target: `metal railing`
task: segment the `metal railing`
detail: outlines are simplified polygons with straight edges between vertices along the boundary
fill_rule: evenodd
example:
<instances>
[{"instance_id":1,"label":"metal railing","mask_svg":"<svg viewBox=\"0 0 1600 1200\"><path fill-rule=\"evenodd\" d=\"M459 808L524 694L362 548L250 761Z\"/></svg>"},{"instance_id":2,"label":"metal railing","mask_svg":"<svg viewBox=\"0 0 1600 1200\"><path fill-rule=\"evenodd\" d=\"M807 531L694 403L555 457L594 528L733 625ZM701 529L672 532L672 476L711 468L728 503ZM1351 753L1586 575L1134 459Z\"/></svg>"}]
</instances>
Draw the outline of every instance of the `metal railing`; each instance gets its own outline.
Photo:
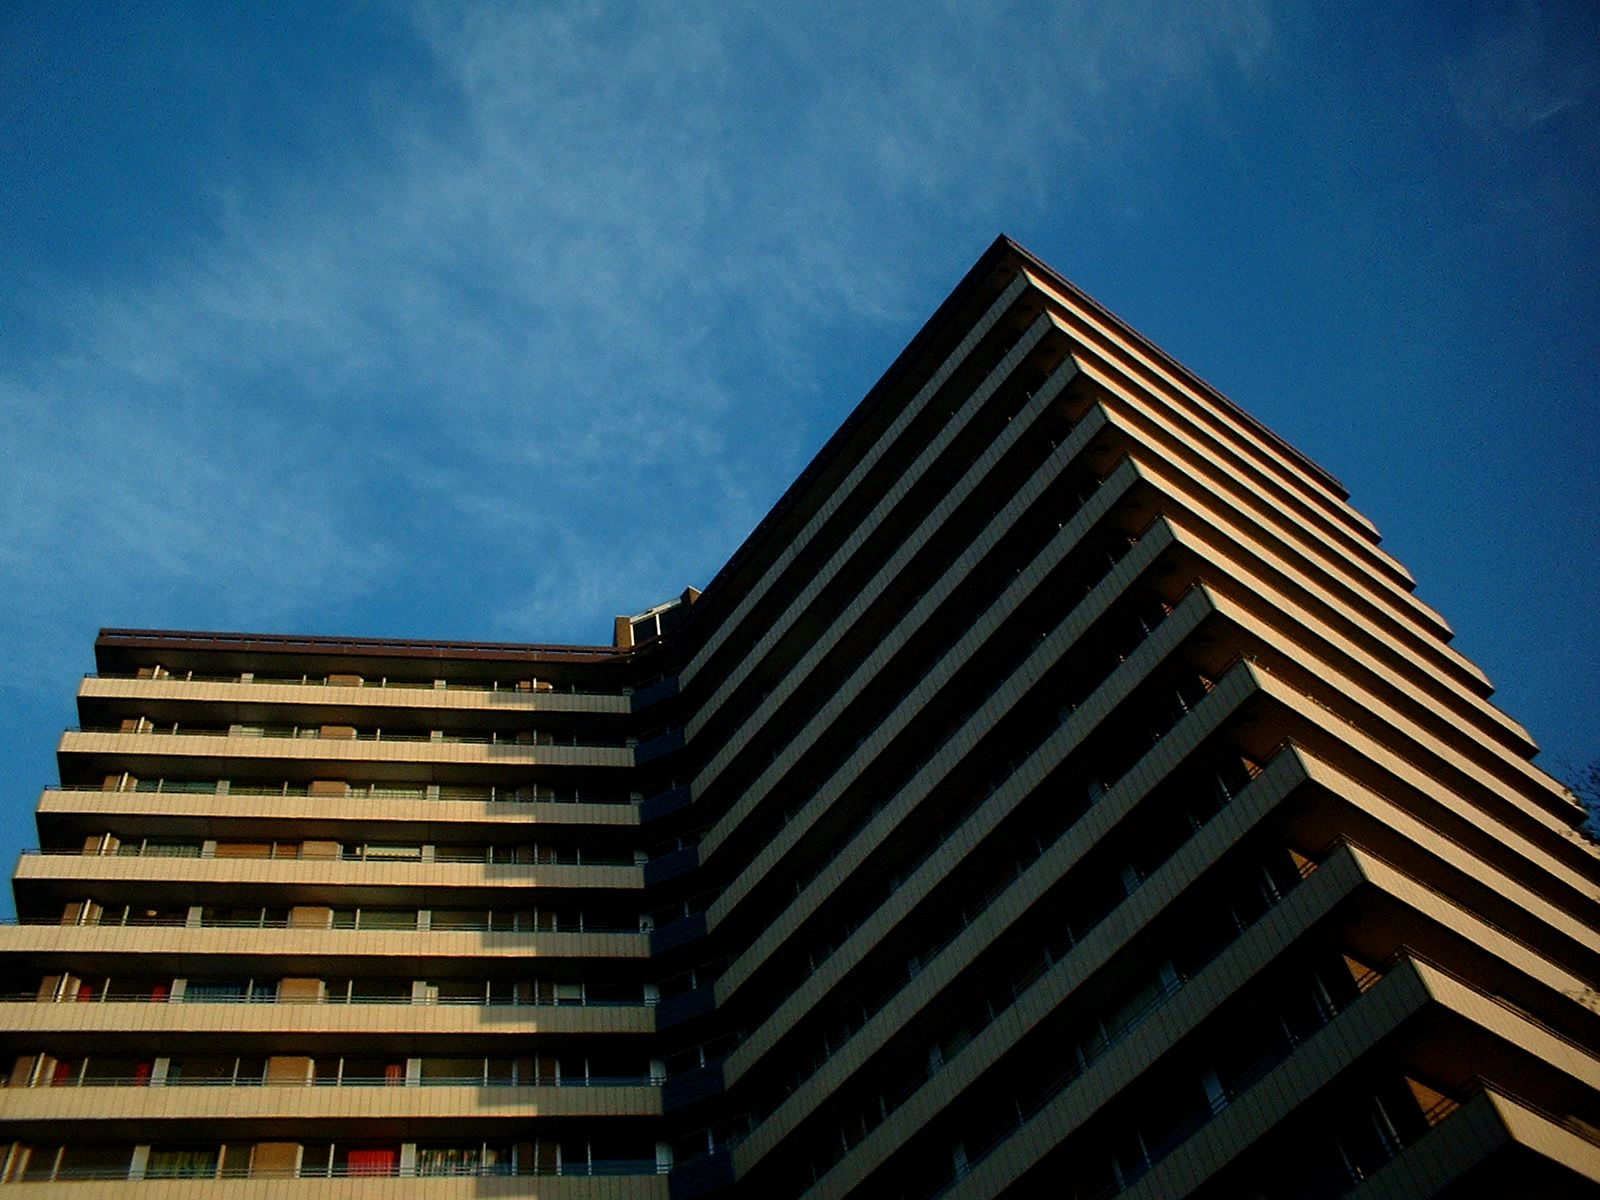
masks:
<instances>
[{"instance_id":1,"label":"metal railing","mask_svg":"<svg viewBox=\"0 0 1600 1200\"><path fill-rule=\"evenodd\" d=\"M1003 781L987 790L969 797L947 822L941 837L927 848L912 862L899 868L891 879L887 890L852 923L840 929L830 945L811 957L812 974L836 952L860 926L873 916L879 907L897 893L921 867L954 838L967 820L1003 786ZM844 835L833 839L831 850L804 875L796 878L793 893L797 897L835 862L844 857L854 844L856 838L891 801L893 797L875 801L863 814L860 820ZM1190 585L1162 615L1162 619L1144 628L1141 636L1123 652L1122 659L1161 627L1165 620L1198 585ZM979 911L986 907L1011 880L1009 879L979 900ZM1105 788L1090 800L1090 808L1115 787L1116 780L1107 780ZM1026 849L1044 851L1031 845ZM1055 841L1067 833L1065 828Z\"/></svg>"},{"instance_id":2,"label":"metal railing","mask_svg":"<svg viewBox=\"0 0 1600 1200\"><path fill-rule=\"evenodd\" d=\"M186 728L179 724L145 724L132 729L108 726L68 727L67 732L134 736L242 738L272 740L303 740L413 744L455 744L505 746L530 749L566 748L589 749L627 749L626 741L578 742L575 734L572 740L556 741L553 735L543 735L535 739L495 733L484 735L385 732L381 729L358 730L348 735L323 734L321 726L243 727L239 726Z\"/></svg>"},{"instance_id":3,"label":"metal railing","mask_svg":"<svg viewBox=\"0 0 1600 1200\"><path fill-rule=\"evenodd\" d=\"M885 891L875 903L869 905L856 921L840 931L828 945L810 958L807 979L815 975L822 965L913 876L915 872L955 836L971 816L1003 786L1003 781L993 785L986 791L971 797L951 819L938 840L923 851L915 861L896 872ZM1047 843L1035 843L1025 846L1027 857L1014 862L1011 876L988 889L969 913L969 905L962 905L962 923L936 945L918 956L924 967L971 926L995 899L1052 846L1070 833L1087 812L1109 795L1124 775L1134 767L1141 756L1136 756L1124 770L1104 780L1102 789L1090 795L1083 811L1079 813ZM1120 650L1105 677L1097 683L1094 690L1104 685L1133 651L1157 632L1190 594L1203 586L1197 582L1191 584L1172 602L1166 606L1158 619L1150 623L1143 623L1139 634ZM834 839L832 852L804 878L797 880L794 886L796 896L846 851L854 839L887 804L886 800L876 801L847 835ZM1162 518L1156 517L1146 524L1135 539L1131 539L1121 554L1111 555L1105 567L1084 589L1088 595L1138 542ZM896 988L869 1011L864 1005L859 1013L853 1012L848 1023L842 1027L845 1040L862 1027L902 989ZM822 1059L801 1074L798 1080L786 1085L785 1099L832 1058L839 1045L830 1043ZM1083 933L1075 937L1068 931L1068 937L1077 942L1127 898L1123 897L1113 900L1088 919ZM1235 655L1205 688L1207 696L1235 666L1246 659ZM1175 726L1191 713L1198 701L1172 714L1171 726ZM1152 749L1171 728L1152 735L1150 743ZM1235 792L1228 792L1218 811L1234 798ZM1289 743L1282 742L1275 750L1283 750ZM775 1106L763 1114L763 1119L775 1110ZM1071 717L1069 713L1061 719L1062 725ZM1251 778L1262 773L1256 769ZM742 1134L728 1145L742 1139ZM785 825L790 814L785 814ZM840 1045L844 1039L835 1039Z\"/></svg>"},{"instance_id":4,"label":"metal railing","mask_svg":"<svg viewBox=\"0 0 1600 1200\"><path fill-rule=\"evenodd\" d=\"M297 677L222 675L187 672L170 672L157 676L129 673L89 672L83 678L118 681L217 683L250 686L292 686L435 692L439 691L535 697L562 696L581 696L603 698L625 698L624 692L583 691L573 687L557 688L553 686L528 688L520 685L520 681L475 683L445 681L442 686L434 681L413 680L365 679L355 682L305 676Z\"/></svg>"},{"instance_id":5,"label":"metal railing","mask_svg":"<svg viewBox=\"0 0 1600 1200\"><path fill-rule=\"evenodd\" d=\"M33 1086L38 1089L123 1088L157 1089L183 1087L210 1088L298 1089L309 1088L420 1088L435 1087L540 1088L639 1087L660 1086L662 1080L646 1074L624 1076L590 1076L576 1078L497 1079L486 1075L425 1077L347 1076L306 1080L276 1080L264 1078L185 1078L181 1076L94 1076L49 1080ZM17 1086L0 1083L0 1089Z\"/></svg>"},{"instance_id":6,"label":"metal railing","mask_svg":"<svg viewBox=\"0 0 1600 1200\"><path fill-rule=\"evenodd\" d=\"M230 1168L164 1169L155 1166L136 1174L129 1168L64 1168L56 1172L23 1173L16 1182L127 1181L165 1179L206 1179L223 1180L260 1179L368 1178L497 1177L612 1177L665 1175L669 1169L666 1165L647 1160L565 1164L556 1166L493 1164L474 1167L420 1164L403 1170L397 1163L391 1170L364 1165L335 1164L330 1167L302 1167L295 1171L250 1170Z\"/></svg>"},{"instance_id":7,"label":"metal railing","mask_svg":"<svg viewBox=\"0 0 1600 1200\"><path fill-rule=\"evenodd\" d=\"M271 994L198 994L187 990L182 994L98 994L85 998L77 994L41 995L36 992L0 993L0 1003L66 1004L71 1005L124 1004L201 1005L211 1004L236 1005L242 1004L351 1006L390 1005L425 1007L547 1008L622 1008L655 1007L658 1002L650 997L630 998L561 997L492 998L389 996L316 996L300 997Z\"/></svg>"},{"instance_id":8,"label":"metal railing","mask_svg":"<svg viewBox=\"0 0 1600 1200\"><path fill-rule=\"evenodd\" d=\"M1085 1073L1091 1065L1136 1030L1189 981L1179 978L1162 987L1080 1060L1069 1064L1030 1104L1017 1106L1015 1119L986 1142L967 1152L966 1167L928 1193L929 1200L946 1193ZM1297 1049L1306 1038L1286 1033L1286 1045L1267 1052L1241 1071L1230 1085L1217 1094L1208 1096L1206 1108L1187 1119L1153 1146L1142 1148L1141 1175L1228 1107ZM1312 1035L1326 1027L1348 1007L1327 996L1319 1025ZM1385 973L1370 969L1354 981L1358 999L1382 980ZM1084 1200L1105 1200L1132 1185L1132 1178L1125 1183L1112 1183ZM1246 931L1242 930L1227 945L1233 945ZM1226 946L1217 949L1208 963L1222 953ZM1310 872L1302 866L1303 876Z\"/></svg>"},{"instance_id":9,"label":"metal railing","mask_svg":"<svg viewBox=\"0 0 1600 1200\"><path fill-rule=\"evenodd\" d=\"M107 788L102 785L49 785L45 792L97 793L106 795L167 794L266 797L304 797L314 795L330 800L369 799L386 801L412 800L539 804L580 804L637 806L640 801L629 798L584 795L580 794L533 796L519 794L521 789L480 788L460 789L430 795L430 787L369 787L358 785L343 793L315 793L305 786L284 785L280 787L236 786L219 787L217 782L176 781L157 785Z\"/></svg>"},{"instance_id":10,"label":"metal railing","mask_svg":"<svg viewBox=\"0 0 1600 1200\"><path fill-rule=\"evenodd\" d=\"M580 853L542 857L507 857L488 854L477 856L435 853L430 857L343 850L336 854L306 855L291 851L292 845L276 846L268 853L240 853L199 846L160 845L156 846L83 849L79 848L38 848L19 851L22 857L85 858L140 858L291 862L295 861L324 862L338 861L383 864L439 866L459 865L527 868L554 866L570 867L639 868L633 858L586 857Z\"/></svg>"},{"instance_id":11,"label":"metal railing","mask_svg":"<svg viewBox=\"0 0 1600 1200\"><path fill-rule=\"evenodd\" d=\"M646 936L648 932L638 927L596 924L585 921L571 922L558 921L548 927L526 928L496 926L486 923L418 926L362 925L335 923L331 925L308 925L292 923L289 918L265 917L258 920L203 919L196 925L191 925L185 917L130 918L114 921L76 921L53 917L0 918L0 926L48 926L62 928L202 928L294 930L298 932L424 933L479 933L512 934L531 936L554 933Z\"/></svg>"},{"instance_id":12,"label":"metal railing","mask_svg":"<svg viewBox=\"0 0 1600 1200\"><path fill-rule=\"evenodd\" d=\"M867 905L853 922L842 924L830 944L810 956L808 978L812 977L857 930L875 915L887 901L912 879L919 869L954 838L968 820L1002 785L998 785L989 791L970 798L947 824L942 836L912 862L898 870L875 902ZM1071 832L1086 813L1111 793L1120 774L1107 787L1091 796L1084 810L1048 843L1031 842L1021 846L1021 853L1011 864L1012 872L975 901L961 905L961 923L941 941L918 956L924 963L940 953L982 915L993 902L1042 855ZM879 801L850 837L836 840L833 852L810 875L796 883L796 895L852 845L853 838L886 803ZM852 1021L851 1031L864 1025L877 1010L862 1011L859 1021ZM1117 898L1091 920L1095 924L1123 901ZM1159 622L1146 629L1140 643L1161 626Z\"/></svg>"}]
</instances>

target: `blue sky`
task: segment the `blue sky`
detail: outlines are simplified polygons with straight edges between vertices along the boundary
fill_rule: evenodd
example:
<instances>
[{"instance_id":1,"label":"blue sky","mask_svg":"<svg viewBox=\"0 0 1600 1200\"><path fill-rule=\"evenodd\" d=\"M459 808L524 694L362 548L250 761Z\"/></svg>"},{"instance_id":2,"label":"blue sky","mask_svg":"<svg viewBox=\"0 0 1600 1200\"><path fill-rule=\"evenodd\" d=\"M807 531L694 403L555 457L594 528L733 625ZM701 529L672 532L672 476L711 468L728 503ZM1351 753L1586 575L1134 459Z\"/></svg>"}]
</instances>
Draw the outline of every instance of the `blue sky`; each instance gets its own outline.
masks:
<instances>
[{"instance_id":1,"label":"blue sky","mask_svg":"<svg viewBox=\"0 0 1600 1200\"><path fill-rule=\"evenodd\" d=\"M0 640L0 779L10 848L31 840L30 813L100 625L605 642L614 613L638 610L709 578L998 231L1009 232L1344 480L1386 540L1559 769L1600 755L1600 538L1600 10L1586 3L1339 7L1319 4L742 5L241 5L6 5L0 8Z\"/></svg>"}]
</instances>

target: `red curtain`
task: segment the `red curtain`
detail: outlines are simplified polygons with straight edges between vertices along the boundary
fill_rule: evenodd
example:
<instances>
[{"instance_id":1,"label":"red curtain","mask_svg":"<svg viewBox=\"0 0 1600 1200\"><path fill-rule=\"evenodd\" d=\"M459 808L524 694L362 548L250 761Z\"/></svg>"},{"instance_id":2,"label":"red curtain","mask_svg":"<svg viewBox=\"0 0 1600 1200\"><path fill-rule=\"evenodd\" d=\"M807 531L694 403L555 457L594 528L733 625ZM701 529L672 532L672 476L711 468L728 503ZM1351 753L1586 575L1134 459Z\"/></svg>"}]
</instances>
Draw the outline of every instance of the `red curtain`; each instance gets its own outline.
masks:
<instances>
[{"instance_id":1,"label":"red curtain","mask_svg":"<svg viewBox=\"0 0 1600 1200\"><path fill-rule=\"evenodd\" d=\"M389 1176L397 1174L399 1159L399 1148L376 1148L374 1149L352 1149L348 1152L347 1165L347 1173L352 1176Z\"/></svg>"}]
</instances>

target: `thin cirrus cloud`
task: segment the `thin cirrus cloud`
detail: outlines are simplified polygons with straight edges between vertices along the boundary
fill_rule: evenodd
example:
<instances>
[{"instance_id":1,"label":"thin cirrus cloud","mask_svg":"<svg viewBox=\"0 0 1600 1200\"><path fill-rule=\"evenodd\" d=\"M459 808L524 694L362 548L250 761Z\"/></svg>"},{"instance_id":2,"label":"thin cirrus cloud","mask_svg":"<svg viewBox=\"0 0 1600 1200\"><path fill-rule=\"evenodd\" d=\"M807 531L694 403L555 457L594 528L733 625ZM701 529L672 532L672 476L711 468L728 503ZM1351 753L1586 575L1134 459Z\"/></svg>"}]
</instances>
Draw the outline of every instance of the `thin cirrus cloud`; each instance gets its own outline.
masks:
<instances>
[{"instance_id":1,"label":"thin cirrus cloud","mask_svg":"<svg viewBox=\"0 0 1600 1200\"><path fill-rule=\"evenodd\" d=\"M1446 82L1460 121L1487 142L1502 142L1525 135L1543 123L1581 103L1600 83L1600 57L1560 53L1558 43L1564 34L1553 20L1543 19L1537 6L1526 6L1519 12L1498 14L1456 59L1445 64Z\"/></svg>"},{"instance_id":2,"label":"thin cirrus cloud","mask_svg":"<svg viewBox=\"0 0 1600 1200\"><path fill-rule=\"evenodd\" d=\"M258 191L227 190L217 220L145 277L40 300L70 334L1 383L13 529L0 569L34 598L16 612L23 657L82 653L54 644L64 612L82 626L149 619L316 629L372 610L415 631L433 613L447 630L522 637L594 637L606 610L647 604L716 568L851 399L828 396L822 417L796 415L830 379L818 328L904 331L931 282L948 283L1021 192L1034 207L1087 136L1143 119L1265 50L1266 24L1253 7L1225 5L1179 17L1058 15L1045 34L1021 17L975 54L956 10L881 17L845 7L803 32L724 6L677 6L627 14L599 6L479 9L448 21L430 6L414 15L443 109L401 99L379 118L380 150L305 179L286 165ZM959 229L959 244L921 280L899 266L932 236ZM474 562L489 563L487 588L446 587ZM1140 102L1130 111L1112 99L1136 81Z\"/></svg>"}]
</instances>

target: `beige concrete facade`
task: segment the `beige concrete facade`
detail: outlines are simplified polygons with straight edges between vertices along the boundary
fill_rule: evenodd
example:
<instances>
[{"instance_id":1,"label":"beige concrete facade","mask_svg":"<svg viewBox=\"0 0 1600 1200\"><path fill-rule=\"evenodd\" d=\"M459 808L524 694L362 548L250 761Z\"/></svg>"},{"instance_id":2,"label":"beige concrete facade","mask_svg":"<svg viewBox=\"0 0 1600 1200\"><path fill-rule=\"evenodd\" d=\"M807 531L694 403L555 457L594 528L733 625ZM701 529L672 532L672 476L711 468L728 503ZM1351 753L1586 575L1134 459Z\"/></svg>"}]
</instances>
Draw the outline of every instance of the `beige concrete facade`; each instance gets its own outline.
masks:
<instances>
[{"instance_id":1,"label":"beige concrete facade","mask_svg":"<svg viewBox=\"0 0 1600 1200\"><path fill-rule=\"evenodd\" d=\"M1532 761L1536 747L1333 478L1020 248L997 241L708 588L618 620L613 648L104 630L37 814L39 846L14 872L19 924L0 929L0 1183L25 1195L299 1198L392 1196L817 1200L1424 1197L1600 1195L1600 858L1571 796Z\"/></svg>"}]
</instances>

